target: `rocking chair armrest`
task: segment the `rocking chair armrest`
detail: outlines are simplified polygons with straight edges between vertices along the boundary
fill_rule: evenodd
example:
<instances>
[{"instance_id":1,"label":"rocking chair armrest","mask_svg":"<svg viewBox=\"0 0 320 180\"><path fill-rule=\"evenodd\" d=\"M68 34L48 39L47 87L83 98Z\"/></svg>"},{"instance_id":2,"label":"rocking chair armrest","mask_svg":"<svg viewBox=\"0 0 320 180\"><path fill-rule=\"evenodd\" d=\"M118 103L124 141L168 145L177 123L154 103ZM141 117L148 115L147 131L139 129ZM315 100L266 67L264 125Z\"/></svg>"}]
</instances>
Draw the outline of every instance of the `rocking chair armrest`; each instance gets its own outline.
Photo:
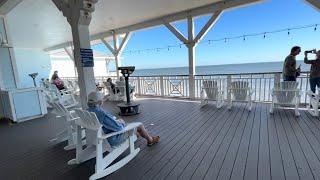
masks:
<instances>
[{"instance_id":1,"label":"rocking chair armrest","mask_svg":"<svg viewBox=\"0 0 320 180\"><path fill-rule=\"evenodd\" d=\"M80 119L80 117L74 117L69 120L67 121L74 121L78 119Z\"/></svg>"},{"instance_id":2,"label":"rocking chair armrest","mask_svg":"<svg viewBox=\"0 0 320 180\"><path fill-rule=\"evenodd\" d=\"M272 89L272 92L296 92L300 93L300 90L298 89L291 89L293 90L289 89Z\"/></svg>"},{"instance_id":3,"label":"rocking chair armrest","mask_svg":"<svg viewBox=\"0 0 320 180\"><path fill-rule=\"evenodd\" d=\"M141 125L143 124L139 122L134 122L136 123L131 123L127 124L123 130L121 131L110 133L103 135L98 139L106 139L110 137L125 133L126 132L130 131L140 126Z\"/></svg>"},{"instance_id":4,"label":"rocking chair armrest","mask_svg":"<svg viewBox=\"0 0 320 180\"><path fill-rule=\"evenodd\" d=\"M70 90L59 90L60 92L64 94L67 93L72 93L72 91Z\"/></svg>"}]
</instances>

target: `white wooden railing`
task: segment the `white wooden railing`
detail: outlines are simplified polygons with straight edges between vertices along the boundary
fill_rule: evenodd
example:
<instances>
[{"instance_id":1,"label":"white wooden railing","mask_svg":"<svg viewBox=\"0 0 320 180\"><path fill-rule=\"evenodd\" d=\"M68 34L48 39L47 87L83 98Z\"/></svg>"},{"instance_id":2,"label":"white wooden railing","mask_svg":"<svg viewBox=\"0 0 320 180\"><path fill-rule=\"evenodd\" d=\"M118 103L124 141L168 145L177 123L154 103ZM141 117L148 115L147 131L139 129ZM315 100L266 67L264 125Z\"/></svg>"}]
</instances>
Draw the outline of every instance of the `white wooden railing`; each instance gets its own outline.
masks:
<instances>
[{"instance_id":1,"label":"white wooden railing","mask_svg":"<svg viewBox=\"0 0 320 180\"><path fill-rule=\"evenodd\" d=\"M220 88L226 92L229 83L240 80L248 82L253 91L252 100L256 102L271 102L271 97L270 93L273 87L275 82L281 81L281 72L269 72L267 73L253 73L231 74L195 75L195 95L196 99L199 99L202 86L204 80L217 80L220 84ZM189 75L166 75L164 76L134 76L130 77L130 83L136 87L135 91L137 95L143 95L165 97L172 97L189 98ZM296 79L299 83L299 87L302 92L301 101L302 103L306 103L308 99L306 93L309 89L309 72L304 72ZM106 81L108 77L96 77L96 83L102 84L102 82ZM75 77L65 77L64 80L75 80ZM115 81L116 81L117 77L110 77ZM225 93L225 98L226 100L229 94Z\"/></svg>"}]
</instances>

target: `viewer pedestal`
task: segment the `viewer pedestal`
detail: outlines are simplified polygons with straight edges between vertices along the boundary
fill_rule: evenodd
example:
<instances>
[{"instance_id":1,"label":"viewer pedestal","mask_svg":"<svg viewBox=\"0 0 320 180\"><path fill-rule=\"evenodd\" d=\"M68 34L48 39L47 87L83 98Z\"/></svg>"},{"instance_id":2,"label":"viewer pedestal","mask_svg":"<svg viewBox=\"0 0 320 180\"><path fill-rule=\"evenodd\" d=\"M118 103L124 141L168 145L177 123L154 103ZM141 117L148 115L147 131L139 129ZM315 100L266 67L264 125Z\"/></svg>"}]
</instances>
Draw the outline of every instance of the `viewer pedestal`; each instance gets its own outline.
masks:
<instances>
[{"instance_id":1,"label":"viewer pedestal","mask_svg":"<svg viewBox=\"0 0 320 180\"><path fill-rule=\"evenodd\" d=\"M117 105L120 109L119 115L122 116L127 116L139 114L139 106L140 104L134 102L126 103L128 102L125 102L121 103L117 104Z\"/></svg>"}]
</instances>

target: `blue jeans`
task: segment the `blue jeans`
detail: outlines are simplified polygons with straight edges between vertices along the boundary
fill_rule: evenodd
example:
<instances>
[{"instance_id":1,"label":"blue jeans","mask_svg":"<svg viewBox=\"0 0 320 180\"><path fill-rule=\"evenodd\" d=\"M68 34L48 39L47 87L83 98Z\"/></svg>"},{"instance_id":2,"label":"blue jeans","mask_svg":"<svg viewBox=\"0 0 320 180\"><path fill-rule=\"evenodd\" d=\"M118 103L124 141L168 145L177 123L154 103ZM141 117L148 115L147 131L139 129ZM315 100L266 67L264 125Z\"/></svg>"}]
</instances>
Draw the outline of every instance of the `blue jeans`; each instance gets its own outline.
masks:
<instances>
[{"instance_id":1,"label":"blue jeans","mask_svg":"<svg viewBox=\"0 0 320 180\"><path fill-rule=\"evenodd\" d=\"M296 81L296 77L294 76L284 76L284 81Z\"/></svg>"},{"instance_id":2,"label":"blue jeans","mask_svg":"<svg viewBox=\"0 0 320 180\"><path fill-rule=\"evenodd\" d=\"M320 77L312 77L314 78L310 78L310 88L313 93L315 93L316 89L316 85L319 89L320 87Z\"/></svg>"}]
</instances>

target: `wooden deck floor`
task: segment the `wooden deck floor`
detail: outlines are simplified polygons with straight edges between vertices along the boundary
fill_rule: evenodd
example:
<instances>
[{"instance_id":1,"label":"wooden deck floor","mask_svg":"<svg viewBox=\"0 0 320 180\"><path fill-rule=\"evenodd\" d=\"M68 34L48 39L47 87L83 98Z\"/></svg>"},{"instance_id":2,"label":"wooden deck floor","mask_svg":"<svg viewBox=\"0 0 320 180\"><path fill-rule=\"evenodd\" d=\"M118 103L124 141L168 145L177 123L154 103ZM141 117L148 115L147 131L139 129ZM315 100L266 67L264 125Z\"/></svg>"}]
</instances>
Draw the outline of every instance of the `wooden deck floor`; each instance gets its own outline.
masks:
<instances>
[{"instance_id":1,"label":"wooden deck floor","mask_svg":"<svg viewBox=\"0 0 320 180\"><path fill-rule=\"evenodd\" d=\"M297 179L320 179L320 121L302 110L300 118L295 118L293 110L275 110L274 115L269 115L269 104L254 104L252 111L248 112L244 104L236 104L230 112L226 107L217 110L213 104L200 108L197 102L157 99L140 99L142 113L134 117L125 118L126 122L141 121L152 134L161 136L161 142L152 147L147 147L144 139L139 139L136 144L141 150L137 156L123 168L108 176L107 179L121 180L128 179L184 179L254 180L273 179L277 180L286 179L292 180ZM56 144L47 142L64 126L61 120L56 120L50 115L44 118L10 126L3 123L0 126L0 138L1 142L0 153L0 179L87 179L94 170L94 159L77 166L69 166L65 163L74 156L74 151L63 151L64 143ZM104 108L117 113L115 104L107 103Z\"/></svg>"}]
</instances>

